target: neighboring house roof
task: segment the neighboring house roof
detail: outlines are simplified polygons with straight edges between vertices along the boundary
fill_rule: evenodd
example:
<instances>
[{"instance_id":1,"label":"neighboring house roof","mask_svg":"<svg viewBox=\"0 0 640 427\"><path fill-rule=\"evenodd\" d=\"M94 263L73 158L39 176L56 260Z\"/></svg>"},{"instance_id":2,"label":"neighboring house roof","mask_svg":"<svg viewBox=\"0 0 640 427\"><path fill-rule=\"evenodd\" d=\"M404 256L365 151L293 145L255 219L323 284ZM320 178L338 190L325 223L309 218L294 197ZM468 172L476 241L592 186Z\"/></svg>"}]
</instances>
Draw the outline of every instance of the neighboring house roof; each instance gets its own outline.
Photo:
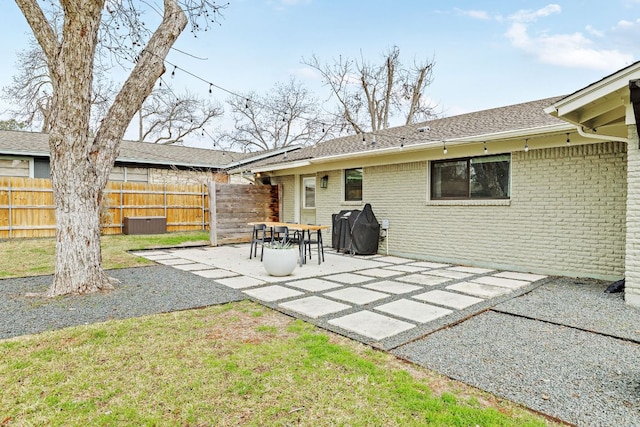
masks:
<instances>
[{"instance_id":1,"label":"neighboring house roof","mask_svg":"<svg viewBox=\"0 0 640 427\"><path fill-rule=\"evenodd\" d=\"M365 134L352 135L331 140L290 153L286 156L277 156L257 162L252 165L255 171L263 171L274 165L289 165L294 168L296 163L311 159L341 157L349 155L372 155L381 154L400 147L422 146L427 147L453 142L461 143L489 141L532 132L549 132L569 129L571 125L546 113L544 109L563 98L560 96L437 119L410 125L396 127Z\"/></svg>"},{"instance_id":2,"label":"neighboring house roof","mask_svg":"<svg viewBox=\"0 0 640 427\"><path fill-rule=\"evenodd\" d=\"M177 145L168 145L122 140L120 147L120 153L117 159L118 162L152 165L167 165L196 168L224 169L235 167L280 154L285 151L295 150L300 147L289 147L283 149L257 153L243 153L181 146ZM48 135L43 133L16 131L0 131L0 155L34 156L49 157Z\"/></svg>"}]
</instances>

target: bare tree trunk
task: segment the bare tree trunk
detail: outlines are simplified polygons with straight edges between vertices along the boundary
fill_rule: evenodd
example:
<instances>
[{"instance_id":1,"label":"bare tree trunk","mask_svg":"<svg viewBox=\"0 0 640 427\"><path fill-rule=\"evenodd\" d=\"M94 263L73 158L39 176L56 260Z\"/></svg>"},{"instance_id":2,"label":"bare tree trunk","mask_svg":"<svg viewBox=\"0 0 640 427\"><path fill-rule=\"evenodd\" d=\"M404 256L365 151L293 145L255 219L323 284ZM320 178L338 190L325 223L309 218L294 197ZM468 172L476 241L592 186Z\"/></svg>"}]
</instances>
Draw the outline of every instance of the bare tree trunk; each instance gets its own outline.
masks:
<instances>
[{"instance_id":1,"label":"bare tree trunk","mask_svg":"<svg viewBox=\"0 0 640 427\"><path fill-rule=\"evenodd\" d=\"M52 180L56 217L56 263L54 279L48 295L79 294L113 288L101 265L99 202L119 150L119 145L128 124L152 89L155 82L164 71L164 58L187 23L187 18L176 0L164 0L164 13L163 20L140 55L135 66L103 120L94 138L89 138L89 130L93 65L104 0L60 0L64 14L63 35L60 42L36 0L16 0L46 56L53 88L51 126L49 141Z\"/></svg>"}]
</instances>

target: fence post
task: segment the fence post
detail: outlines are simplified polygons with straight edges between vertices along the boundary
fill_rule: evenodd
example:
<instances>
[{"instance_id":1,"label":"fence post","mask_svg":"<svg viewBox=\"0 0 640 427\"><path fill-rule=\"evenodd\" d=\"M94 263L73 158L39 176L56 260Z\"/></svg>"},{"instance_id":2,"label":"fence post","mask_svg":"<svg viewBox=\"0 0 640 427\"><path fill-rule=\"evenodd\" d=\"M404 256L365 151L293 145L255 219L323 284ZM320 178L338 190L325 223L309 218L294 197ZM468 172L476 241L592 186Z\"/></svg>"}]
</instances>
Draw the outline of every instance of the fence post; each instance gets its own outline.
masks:
<instances>
[{"instance_id":1,"label":"fence post","mask_svg":"<svg viewBox=\"0 0 640 427\"><path fill-rule=\"evenodd\" d=\"M216 181L208 181L209 197L209 206L210 228L210 243L213 247L218 245L217 234L217 222L216 199Z\"/></svg>"},{"instance_id":2,"label":"fence post","mask_svg":"<svg viewBox=\"0 0 640 427\"><path fill-rule=\"evenodd\" d=\"M11 182L9 179L8 186L8 212L9 234L9 239L13 238L12 219L12 191Z\"/></svg>"},{"instance_id":3,"label":"fence post","mask_svg":"<svg viewBox=\"0 0 640 427\"><path fill-rule=\"evenodd\" d=\"M120 211L120 234L123 234L124 224L124 220L123 213L124 215L123 200L123 184L121 181L120 186L120 199L119 203Z\"/></svg>"},{"instance_id":4,"label":"fence post","mask_svg":"<svg viewBox=\"0 0 640 427\"><path fill-rule=\"evenodd\" d=\"M206 206L205 200L206 202L205 187L206 183L201 183L201 190L202 204L201 202L202 210L202 230L206 230L206 217L205 219L206 211Z\"/></svg>"}]
</instances>

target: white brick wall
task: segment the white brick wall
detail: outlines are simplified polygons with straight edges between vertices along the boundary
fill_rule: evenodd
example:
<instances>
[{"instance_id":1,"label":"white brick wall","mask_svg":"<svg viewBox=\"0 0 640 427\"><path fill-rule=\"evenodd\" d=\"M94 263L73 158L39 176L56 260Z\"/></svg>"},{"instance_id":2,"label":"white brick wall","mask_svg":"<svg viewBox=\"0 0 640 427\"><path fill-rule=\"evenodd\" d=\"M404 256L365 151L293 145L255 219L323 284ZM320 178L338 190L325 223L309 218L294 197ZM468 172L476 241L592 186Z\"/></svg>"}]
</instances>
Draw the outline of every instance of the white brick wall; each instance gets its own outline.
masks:
<instances>
[{"instance_id":1,"label":"white brick wall","mask_svg":"<svg viewBox=\"0 0 640 427\"><path fill-rule=\"evenodd\" d=\"M629 140L628 149L628 178L627 185L628 189L627 206L626 262L625 293L625 301L630 305L640 307L640 149L638 149L638 136L635 124L628 126L628 136Z\"/></svg>"},{"instance_id":2,"label":"white brick wall","mask_svg":"<svg viewBox=\"0 0 640 427\"><path fill-rule=\"evenodd\" d=\"M428 202L428 164L424 161L364 168L364 203L370 202L378 220L390 219L389 239L381 243L380 251L389 253L417 258L560 275L616 279L624 276L625 258L627 184L626 177L627 156L625 143L607 143L512 153L512 186L510 202L452 203ZM318 172L318 176L329 175L328 189L317 189L317 223L330 224L331 214L343 209L361 208L342 204L341 170ZM638 153L637 195L638 209L637 216L640 221L640 153ZM638 252L636 269L640 272L640 226L636 232ZM293 205L287 204L285 219L293 218ZM293 177L285 177L292 181L284 187L293 188ZM285 202L294 195L286 193Z\"/></svg>"}]
</instances>

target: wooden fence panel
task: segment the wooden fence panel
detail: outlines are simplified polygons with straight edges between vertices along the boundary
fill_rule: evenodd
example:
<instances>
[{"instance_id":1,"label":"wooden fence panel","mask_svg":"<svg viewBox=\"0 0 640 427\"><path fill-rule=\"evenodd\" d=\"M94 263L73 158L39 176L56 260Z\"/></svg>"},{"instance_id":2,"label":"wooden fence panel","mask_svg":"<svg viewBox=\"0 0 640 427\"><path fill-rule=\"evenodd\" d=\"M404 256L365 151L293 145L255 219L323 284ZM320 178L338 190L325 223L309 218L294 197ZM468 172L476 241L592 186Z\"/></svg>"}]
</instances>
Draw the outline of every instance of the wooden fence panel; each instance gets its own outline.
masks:
<instances>
[{"instance_id":1,"label":"wooden fence panel","mask_svg":"<svg viewBox=\"0 0 640 427\"><path fill-rule=\"evenodd\" d=\"M101 212L102 234L122 234L124 217L145 216L163 216L167 218L167 231L191 231L208 229L208 194L206 185L151 184L141 183L109 182L105 190ZM55 214L51 181L47 179L37 179L6 177L0 177L0 238L41 237L51 237L55 235Z\"/></svg>"},{"instance_id":2,"label":"wooden fence panel","mask_svg":"<svg viewBox=\"0 0 640 427\"><path fill-rule=\"evenodd\" d=\"M122 182L109 182L104 192L101 213L102 234L121 234L125 217L156 216L166 217L168 232L209 230L209 193L206 185L154 184ZM0 177L0 239L28 237L51 237L55 235L55 213L51 180L8 177ZM248 242L251 228L246 223L255 221L278 220L279 210L278 187L216 183L216 231L219 243Z\"/></svg>"},{"instance_id":3,"label":"wooden fence panel","mask_svg":"<svg viewBox=\"0 0 640 427\"><path fill-rule=\"evenodd\" d=\"M277 186L228 184L216 184L216 204L215 208L217 244L245 242L250 241L251 227L247 225L248 222L265 221L277 221L279 217L279 199Z\"/></svg>"}]
</instances>

